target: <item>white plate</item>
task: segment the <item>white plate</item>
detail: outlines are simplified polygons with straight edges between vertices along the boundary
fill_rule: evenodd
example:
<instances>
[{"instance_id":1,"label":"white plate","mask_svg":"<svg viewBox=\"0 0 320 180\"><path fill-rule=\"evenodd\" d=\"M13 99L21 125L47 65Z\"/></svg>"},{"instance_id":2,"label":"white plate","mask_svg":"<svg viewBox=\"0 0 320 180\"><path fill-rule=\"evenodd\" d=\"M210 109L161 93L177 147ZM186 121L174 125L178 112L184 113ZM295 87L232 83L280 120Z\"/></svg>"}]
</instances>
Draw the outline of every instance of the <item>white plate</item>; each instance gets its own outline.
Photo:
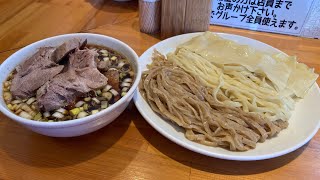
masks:
<instances>
[{"instance_id":1,"label":"white plate","mask_svg":"<svg viewBox=\"0 0 320 180\"><path fill-rule=\"evenodd\" d=\"M320 107L320 93L318 85L315 83L305 98L297 103L295 111L289 121L289 127L278 134L278 136L267 140L263 143L258 143L255 149L244 152L233 152L217 147L211 147L192 142L185 138L183 129L174 124L163 119L153 111L145 100L144 100L139 91L136 92L134 99L136 106L146 121L160 133L172 141L192 151L205 155L222 159L246 161L267 159L277 157L293 151L299 148L305 144L315 135L319 128L320 124L320 112L318 108ZM156 49L163 54L174 51L177 45L187 41L193 37L198 35L201 33L192 33L173 37L160 42L150 48L140 56L139 63L142 71L147 70L146 65L151 63L151 58L153 50ZM237 42L241 44L246 44L263 51L274 53L281 51L266 44L249 38L230 34L220 33L218 34L224 38L229 39Z\"/></svg>"}]
</instances>

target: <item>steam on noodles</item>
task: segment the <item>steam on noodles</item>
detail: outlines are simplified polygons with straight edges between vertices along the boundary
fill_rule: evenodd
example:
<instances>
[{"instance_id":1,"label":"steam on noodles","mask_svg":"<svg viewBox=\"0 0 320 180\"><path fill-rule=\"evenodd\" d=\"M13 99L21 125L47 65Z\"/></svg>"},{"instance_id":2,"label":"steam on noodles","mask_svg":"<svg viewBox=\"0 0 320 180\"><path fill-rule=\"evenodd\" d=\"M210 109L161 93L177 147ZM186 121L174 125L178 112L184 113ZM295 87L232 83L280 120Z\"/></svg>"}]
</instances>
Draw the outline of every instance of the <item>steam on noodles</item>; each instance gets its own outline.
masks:
<instances>
[{"instance_id":1,"label":"steam on noodles","mask_svg":"<svg viewBox=\"0 0 320 180\"><path fill-rule=\"evenodd\" d=\"M268 138L272 137L288 126L288 122L296 100L303 97L314 82L318 75L304 65L296 62L294 58L279 54L274 55L261 52L225 39L211 33L205 33L179 46L175 52L170 54L166 57L155 51L152 58L153 62L143 74L140 86L140 91L147 102L154 111L185 129L185 135L189 140L210 146L219 146L235 151L244 151L255 148L257 142L263 142ZM228 55L225 48L229 49ZM279 79L273 78L280 75ZM272 72L277 70L281 72Z\"/></svg>"}]
</instances>

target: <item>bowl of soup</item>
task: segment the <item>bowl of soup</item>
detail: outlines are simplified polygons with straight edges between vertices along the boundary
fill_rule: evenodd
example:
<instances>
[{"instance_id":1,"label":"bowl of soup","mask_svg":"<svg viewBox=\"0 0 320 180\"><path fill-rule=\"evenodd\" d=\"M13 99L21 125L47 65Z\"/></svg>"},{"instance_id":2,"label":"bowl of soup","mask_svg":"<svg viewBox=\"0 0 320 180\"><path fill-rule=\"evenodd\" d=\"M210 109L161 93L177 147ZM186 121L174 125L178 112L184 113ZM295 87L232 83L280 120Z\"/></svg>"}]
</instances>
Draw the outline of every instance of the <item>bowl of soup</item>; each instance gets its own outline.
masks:
<instances>
[{"instance_id":1,"label":"bowl of soup","mask_svg":"<svg viewBox=\"0 0 320 180\"><path fill-rule=\"evenodd\" d=\"M76 33L57 36L38 41L23 48L12 55L3 62L0 67L1 77L0 75L1 89L0 108L1 112L11 119L31 130L44 135L56 137L68 137L77 136L89 133L104 127L115 119L125 110L132 98L140 80L141 71L138 65L138 57L134 50L124 43L114 38L102 35L86 33Z\"/></svg>"}]
</instances>

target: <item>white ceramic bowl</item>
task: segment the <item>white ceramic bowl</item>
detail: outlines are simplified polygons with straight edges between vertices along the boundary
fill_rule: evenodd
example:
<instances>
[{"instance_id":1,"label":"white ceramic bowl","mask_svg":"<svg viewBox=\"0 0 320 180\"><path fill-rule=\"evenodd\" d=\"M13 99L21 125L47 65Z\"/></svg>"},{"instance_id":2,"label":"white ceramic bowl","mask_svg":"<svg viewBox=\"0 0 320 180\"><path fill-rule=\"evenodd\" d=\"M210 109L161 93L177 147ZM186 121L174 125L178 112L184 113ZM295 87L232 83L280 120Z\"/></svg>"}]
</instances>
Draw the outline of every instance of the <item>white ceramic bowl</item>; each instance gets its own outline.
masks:
<instances>
[{"instance_id":1,"label":"white ceramic bowl","mask_svg":"<svg viewBox=\"0 0 320 180\"><path fill-rule=\"evenodd\" d=\"M0 101L0 111L13 120L33 131L44 135L56 137L69 137L83 135L97 130L107 125L120 115L125 109L131 100L140 80L141 74L141 70L138 65L138 57L134 50L124 43L116 39L107 36L87 33L77 33L75 34L68 34L56 36L39 41L29 45L16 52L3 62L0 67L0 84L1 82L0 90L1 94ZM35 53L39 47L50 46L57 46L72 38L76 38L87 39L88 44L94 44L109 47L121 53L130 60L135 70L135 79L133 85L126 95L119 100L117 102L106 109L99 112L99 113L82 118L74 120L59 122L42 122L26 119L16 115L7 108L3 98L2 84L6 79L11 71L19 64Z\"/></svg>"}]
</instances>

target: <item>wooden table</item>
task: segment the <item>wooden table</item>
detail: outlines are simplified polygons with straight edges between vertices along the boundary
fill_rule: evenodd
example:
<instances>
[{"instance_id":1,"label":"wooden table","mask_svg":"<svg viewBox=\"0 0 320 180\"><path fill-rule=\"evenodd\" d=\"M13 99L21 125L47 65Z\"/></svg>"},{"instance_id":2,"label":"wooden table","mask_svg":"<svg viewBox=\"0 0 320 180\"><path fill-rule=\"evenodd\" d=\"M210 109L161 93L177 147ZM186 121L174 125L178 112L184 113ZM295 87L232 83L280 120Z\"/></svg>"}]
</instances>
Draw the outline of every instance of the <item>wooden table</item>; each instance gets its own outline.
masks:
<instances>
[{"instance_id":1,"label":"wooden table","mask_svg":"<svg viewBox=\"0 0 320 180\"><path fill-rule=\"evenodd\" d=\"M130 179L229 179L233 178L246 179L316 179L320 177L320 132L307 144L301 148L289 154L274 159L252 162L241 162L221 160L200 155L185 149L168 140L147 124L132 103L119 118L111 124L96 132L79 137L71 138L51 138L34 133L22 127L0 113L0 179ZM86 32L103 34L117 38L128 44L140 55L149 47L161 40L157 37L145 34L139 32L137 1L121 3L99 0L74 1L50 0L13 0L0 2L0 61L2 62L13 53L26 45L44 38L60 34L76 32ZM298 56L300 61L315 68L318 73L320 72L320 40L311 39L214 26L209 30L242 35L262 41L280 49L289 54Z\"/></svg>"}]
</instances>

